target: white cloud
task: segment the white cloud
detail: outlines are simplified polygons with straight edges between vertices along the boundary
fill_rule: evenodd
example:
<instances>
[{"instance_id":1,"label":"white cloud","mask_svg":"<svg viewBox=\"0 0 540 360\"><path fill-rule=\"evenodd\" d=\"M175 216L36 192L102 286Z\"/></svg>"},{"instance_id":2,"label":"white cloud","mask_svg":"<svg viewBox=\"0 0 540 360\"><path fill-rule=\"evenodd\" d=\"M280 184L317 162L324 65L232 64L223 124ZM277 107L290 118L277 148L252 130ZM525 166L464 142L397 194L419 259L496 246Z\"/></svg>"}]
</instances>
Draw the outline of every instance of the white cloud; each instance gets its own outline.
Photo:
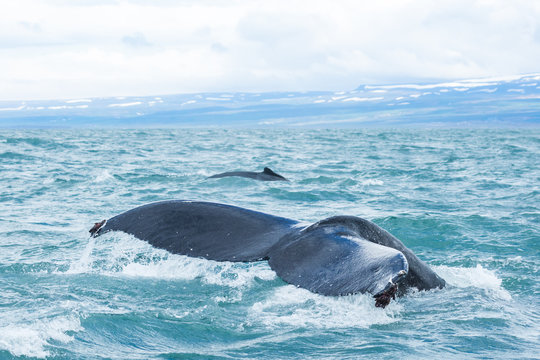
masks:
<instances>
[{"instance_id":1,"label":"white cloud","mask_svg":"<svg viewBox=\"0 0 540 360\"><path fill-rule=\"evenodd\" d=\"M99 96L144 95L201 91L344 90L366 83L389 83L412 81L444 80L538 72L540 53L540 2L520 0L510 2L503 0L446 0L328 1L316 0L308 2L299 0L253 1L114 1L20 0L1 4L0 12L0 99L66 98Z\"/></svg>"}]
</instances>

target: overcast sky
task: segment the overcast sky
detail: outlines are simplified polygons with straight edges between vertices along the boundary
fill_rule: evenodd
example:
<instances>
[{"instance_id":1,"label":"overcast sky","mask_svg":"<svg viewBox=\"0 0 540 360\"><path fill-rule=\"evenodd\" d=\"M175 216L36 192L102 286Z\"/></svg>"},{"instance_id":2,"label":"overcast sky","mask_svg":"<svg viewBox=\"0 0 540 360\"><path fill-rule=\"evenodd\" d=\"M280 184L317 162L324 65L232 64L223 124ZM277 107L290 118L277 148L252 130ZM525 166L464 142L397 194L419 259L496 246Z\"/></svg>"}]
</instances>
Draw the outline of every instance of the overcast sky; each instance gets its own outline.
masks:
<instances>
[{"instance_id":1,"label":"overcast sky","mask_svg":"<svg viewBox=\"0 0 540 360\"><path fill-rule=\"evenodd\" d=\"M172 94L185 92L329 90L350 90L362 84L379 84L452 80L540 72L540 0L420 0L342 1L248 0L244 1L102 0L1 0L0 7L0 100Z\"/></svg>"}]
</instances>

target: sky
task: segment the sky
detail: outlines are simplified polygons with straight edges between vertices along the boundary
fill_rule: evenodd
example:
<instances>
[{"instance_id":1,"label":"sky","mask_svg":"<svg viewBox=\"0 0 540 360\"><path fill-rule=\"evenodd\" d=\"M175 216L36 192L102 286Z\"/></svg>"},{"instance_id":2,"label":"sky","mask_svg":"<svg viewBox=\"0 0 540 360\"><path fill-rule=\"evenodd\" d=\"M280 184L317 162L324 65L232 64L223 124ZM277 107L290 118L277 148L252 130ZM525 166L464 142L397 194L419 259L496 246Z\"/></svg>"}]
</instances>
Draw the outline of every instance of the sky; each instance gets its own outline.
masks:
<instances>
[{"instance_id":1,"label":"sky","mask_svg":"<svg viewBox=\"0 0 540 360\"><path fill-rule=\"evenodd\" d=\"M535 73L540 72L540 1L536 0L356 0L308 1L286 0L219 0L179 1L167 0L0 0L0 100L59 99L81 97L135 96L203 92L252 92L273 91L350 90L364 84L419 83Z\"/></svg>"}]
</instances>

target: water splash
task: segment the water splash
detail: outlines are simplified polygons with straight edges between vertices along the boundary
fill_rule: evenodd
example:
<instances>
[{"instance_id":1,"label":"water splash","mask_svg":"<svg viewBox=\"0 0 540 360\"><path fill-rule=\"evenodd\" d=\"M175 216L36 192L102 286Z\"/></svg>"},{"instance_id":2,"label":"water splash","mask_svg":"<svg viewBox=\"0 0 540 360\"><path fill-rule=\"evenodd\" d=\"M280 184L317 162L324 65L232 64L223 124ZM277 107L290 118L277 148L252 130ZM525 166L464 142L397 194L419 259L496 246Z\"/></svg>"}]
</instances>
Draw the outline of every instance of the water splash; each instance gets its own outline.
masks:
<instances>
[{"instance_id":1,"label":"water splash","mask_svg":"<svg viewBox=\"0 0 540 360\"><path fill-rule=\"evenodd\" d=\"M76 260L71 263L69 268L65 273L72 274L78 274L87 272L91 269L92 265L92 252L95 246L95 242L96 242L95 238L90 236L88 242L83 251L80 258Z\"/></svg>"},{"instance_id":2,"label":"water splash","mask_svg":"<svg viewBox=\"0 0 540 360\"><path fill-rule=\"evenodd\" d=\"M498 277L494 271L487 269L478 264L474 268L460 267L438 266L434 268L437 273L447 281L448 285L454 286L460 288L474 287L482 289L490 296L506 300L511 300L511 296L509 292L502 287L502 280Z\"/></svg>"},{"instance_id":3,"label":"water splash","mask_svg":"<svg viewBox=\"0 0 540 360\"><path fill-rule=\"evenodd\" d=\"M91 273L112 276L124 276L163 279L189 280L200 279L207 284L234 287L250 287L256 278L265 281L270 281L276 278L276 274L266 262L248 263L220 262L170 253L165 250L154 248L149 244L134 237L123 233L114 233L95 238L91 237L80 258L73 261L66 273L71 274Z\"/></svg>"}]
</instances>

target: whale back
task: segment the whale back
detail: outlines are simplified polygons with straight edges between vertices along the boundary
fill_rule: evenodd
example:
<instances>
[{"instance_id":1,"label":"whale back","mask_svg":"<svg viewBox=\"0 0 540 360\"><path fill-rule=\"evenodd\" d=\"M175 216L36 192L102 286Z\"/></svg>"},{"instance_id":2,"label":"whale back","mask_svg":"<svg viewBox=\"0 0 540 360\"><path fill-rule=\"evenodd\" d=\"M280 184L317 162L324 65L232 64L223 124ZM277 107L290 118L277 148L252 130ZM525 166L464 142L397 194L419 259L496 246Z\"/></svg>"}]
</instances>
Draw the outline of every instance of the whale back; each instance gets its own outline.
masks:
<instances>
[{"instance_id":1,"label":"whale back","mask_svg":"<svg viewBox=\"0 0 540 360\"><path fill-rule=\"evenodd\" d=\"M248 178L257 179L259 175L260 174L255 172L239 171L235 171L231 172L226 172L218 174L213 175L207 178L215 178L232 177L236 176L237 177L241 177Z\"/></svg>"},{"instance_id":2,"label":"whale back","mask_svg":"<svg viewBox=\"0 0 540 360\"><path fill-rule=\"evenodd\" d=\"M221 261L251 261L265 259L269 250L296 222L292 220L228 205L204 202L178 201L164 201L141 206L118 215L108 220L104 226L99 230L97 235L110 231L123 231L149 243L155 247L164 249L172 253L204 258Z\"/></svg>"},{"instance_id":3,"label":"whale back","mask_svg":"<svg viewBox=\"0 0 540 360\"><path fill-rule=\"evenodd\" d=\"M262 172L235 171L231 172L226 172L213 175L207 178L209 179L213 178L234 177L241 177L264 181L289 181L284 177L276 173L269 168L265 167Z\"/></svg>"}]
</instances>

